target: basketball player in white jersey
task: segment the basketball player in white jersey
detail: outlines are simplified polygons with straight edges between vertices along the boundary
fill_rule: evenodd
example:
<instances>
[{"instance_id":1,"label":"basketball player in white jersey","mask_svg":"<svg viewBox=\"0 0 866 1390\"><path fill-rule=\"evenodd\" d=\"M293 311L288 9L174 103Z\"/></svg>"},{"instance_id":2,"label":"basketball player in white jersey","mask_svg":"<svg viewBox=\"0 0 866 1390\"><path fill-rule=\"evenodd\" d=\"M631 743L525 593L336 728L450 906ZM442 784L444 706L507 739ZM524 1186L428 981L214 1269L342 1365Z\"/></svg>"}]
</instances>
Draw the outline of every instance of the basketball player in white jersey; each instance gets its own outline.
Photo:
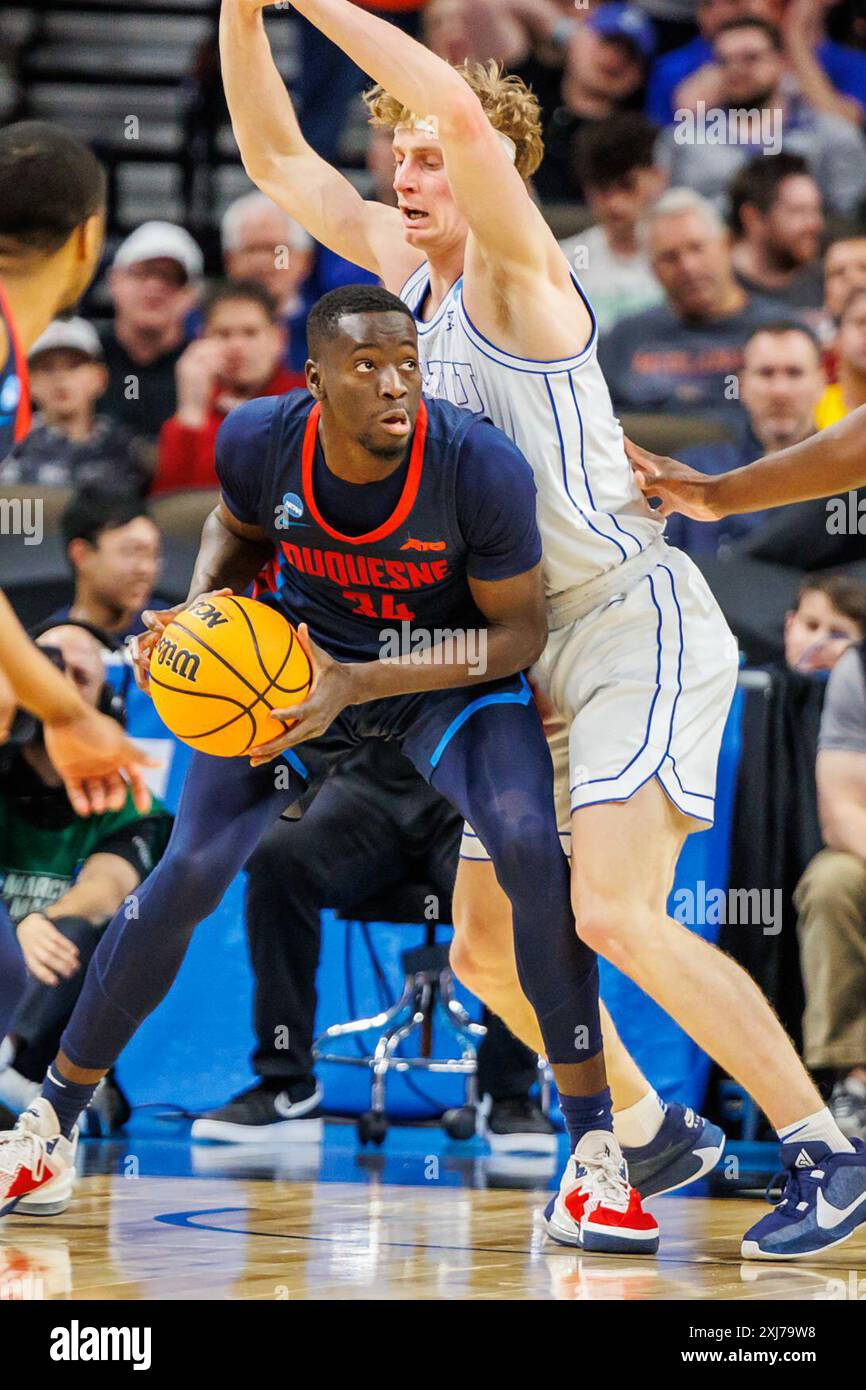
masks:
<instances>
[{"instance_id":1,"label":"basketball player in white jersey","mask_svg":"<svg viewBox=\"0 0 866 1390\"><path fill-rule=\"evenodd\" d=\"M570 825L576 926L584 940L629 975L755 1098L780 1133L790 1181L783 1202L745 1235L743 1254L766 1259L804 1255L848 1237L866 1216L866 1156L839 1132L765 998L740 966L665 914L675 866L686 835L712 823L717 755L736 678L737 646L697 568L662 540L663 527L634 484L597 356L593 314L526 186L542 155L536 102L520 81L500 77L494 65L455 70L390 24L344 0L300 0L295 6L381 86L367 98L374 122L392 128L398 209L368 202L307 146L270 53L259 0L222 0L222 71L236 138L249 176L323 244L377 274L417 312L426 391L487 415L523 449L535 472L549 602L550 641L536 674L559 718L552 744L564 832ZM517 983L508 903L477 840L468 828L455 896L456 972L532 1046L540 1046L538 1027ZM637 1169L676 1166L679 1143L650 1088L622 1047L605 1033L616 1113L647 1129L624 1138L633 1183L647 1191ZM580 1244L568 1199L581 1179L572 1159L546 1215L548 1233L565 1244Z\"/></svg>"}]
</instances>

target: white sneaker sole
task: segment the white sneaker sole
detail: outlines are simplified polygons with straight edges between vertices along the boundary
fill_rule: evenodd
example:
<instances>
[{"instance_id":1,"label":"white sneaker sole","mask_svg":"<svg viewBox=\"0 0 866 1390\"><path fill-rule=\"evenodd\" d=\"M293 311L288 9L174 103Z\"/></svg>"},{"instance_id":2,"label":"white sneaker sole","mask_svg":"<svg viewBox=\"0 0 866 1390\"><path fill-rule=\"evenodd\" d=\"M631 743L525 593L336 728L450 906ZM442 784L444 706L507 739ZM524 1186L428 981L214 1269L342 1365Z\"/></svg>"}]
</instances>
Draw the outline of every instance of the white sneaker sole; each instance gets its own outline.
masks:
<instances>
[{"instance_id":1,"label":"white sneaker sole","mask_svg":"<svg viewBox=\"0 0 866 1390\"><path fill-rule=\"evenodd\" d=\"M320 1117L305 1119L287 1120L259 1126L238 1124L203 1118L195 1120L191 1128L191 1140L198 1142L257 1145L270 1145L286 1143L321 1143L324 1135L324 1120Z\"/></svg>"},{"instance_id":2,"label":"white sneaker sole","mask_svg":"<svg viewBox=\"0 0 866 1390\"><path fill-rule=\"evenodd\" d=\"M486 1141L493 1153L508 1155L555 1156L558 1151L558 1136L554 1134L543 1134L533 1133L502 1135L491 1132L484 1124L480 1130L480 1137Z\"/></svg>"},{"instance_id":3,"label":"white sneaker sole","mask_svg":"<svg viewBox=\"0 0 866 1390\"><path fill-rule=\"evenodd\" d=\"M11 1215L48 1216L58 1215L67 1209L73 1197L76 1176L74 1167L60 1174L35 1192L21 1199L11 1210Z\"/></svg>"},{"instance_id":4,"label":"white sneaker sole","mask_svg":"<svg viewBox=\"0 0 866 1390\"><path fill-rule=\"evenodd\" d=\"M741 1244L741 1255L743 1259L780 1262L781 1261L802 1260L811 1258L844 1243L856 1234L862 1234L862 1223L847 1234L812 1251L806 1251L790 1254L779 1253L762 1250L758 1242L744 1239Z\"/></svg>"}]
</instances>

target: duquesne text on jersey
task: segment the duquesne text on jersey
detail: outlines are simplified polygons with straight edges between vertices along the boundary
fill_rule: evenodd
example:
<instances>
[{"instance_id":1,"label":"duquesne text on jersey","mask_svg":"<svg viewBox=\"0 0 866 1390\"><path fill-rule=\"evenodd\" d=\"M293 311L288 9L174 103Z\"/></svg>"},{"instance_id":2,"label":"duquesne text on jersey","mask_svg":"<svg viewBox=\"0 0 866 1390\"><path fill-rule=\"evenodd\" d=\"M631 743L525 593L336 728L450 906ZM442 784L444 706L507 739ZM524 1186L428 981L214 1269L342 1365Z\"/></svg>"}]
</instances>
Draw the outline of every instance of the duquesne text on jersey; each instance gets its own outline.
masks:
<instances>
[{"instance_id":1,"label":"duquesne text on jersey","mask_svg":"<svg viewBox=\"0 0 866 1390\"><path fill-rule=\"evenodd\" d=\"M442 582L449 575L449 563L447 559L425 561L393 560L330 549L298 545L288 542L281 542L283 557L299 572L317 578L324 578L342 588L350 584L382 589L406 591L429 587Z\"/></svg>"}]
</instances>

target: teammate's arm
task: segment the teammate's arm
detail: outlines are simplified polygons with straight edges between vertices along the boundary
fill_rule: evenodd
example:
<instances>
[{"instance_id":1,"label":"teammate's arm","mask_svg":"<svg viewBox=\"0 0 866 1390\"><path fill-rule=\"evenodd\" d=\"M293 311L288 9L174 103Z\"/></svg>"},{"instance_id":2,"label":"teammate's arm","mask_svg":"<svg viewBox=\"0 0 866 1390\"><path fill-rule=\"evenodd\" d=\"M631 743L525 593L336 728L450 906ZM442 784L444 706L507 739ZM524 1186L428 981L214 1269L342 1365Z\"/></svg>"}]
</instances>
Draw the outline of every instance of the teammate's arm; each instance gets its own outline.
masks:
<instances>
[{"instance_id":1,"label":"teammate's arm","mask_svg":"<svg viewBox=\"0 0 866 1390\"><path fill-rule=\"evenodd\" d=\"M222 76L232 124L245 169L257 186L301 223L314 238L347 259L381 276L383 264L391 270L394 260L404 271L402 284L422 257L405 245L400 217L395 208L362 199L351 183L314 151L304 138L284 82L274 62L263 21L263 5L243 0L223 0L220 18L220 47Z\"/></svg>"},{"instance_id":2,"label":"teammate's arm","mask_svg":"<svg viewBox=\"0 0 866 1390\"><path fill-rule=\"evenodd\" d=\"M698 520L716 520L732 514L750 512L785 504L819 498L866 486L866 451L863 434L866 427L866 406L859 407L838 422L800 442L728 473L709 477L672 458L655 455L626 439L626 450L638 485L646 497L661 499L660 515L679 512Z\"/></svg>"},{"instance_id":3,"label":"teammate's arm","mask_svg":"<svg viewBox=\"0 0 866 1390\"><path fill-rule=\"evenodd\" d=\"M453 195L483 251L499 261L507 261L512 268L539 269L546 266L557 244L486 116L480 102L460 75L447 63L392 24L345 0L295 0L295 8L337 45L373 79L419 117L435 116Z\"/></svg>"},{"instance_id":4,"label":"teammate's arm","mask_svg":"<svg viewBox=\"0 0 866 1390\"><path fill-rule=\"evenodd\" d=\"M149 809L150 797L140 768L156 763L127 739L117 722L84 703L73 684L48 659L25 632L5 596L0 591L0 666L17 703L38 717L44 725L46 749L65 786L70 802L78 815L85 816L123 808L130 789L136 806L143 813Z\"/></svg>"},{"instance_id":5,"label":"teammate's arm","mask_svg":"<svg viewBox=\"0 0 866 1390\"><path fill-rule=\"evenodd\" d=\"M164 629L178 614L201 598L211 598L245 590L273 556L273 546L260 527L244 523L234 516L223 496L205 521L188 594L185 600L168 610L147 610L141 615L148 633L131 641L137 683L141 689L147 690L152 652Z\"/></svg>"},{"instance_id":6,"label":"teammate's arm","mask_svg":"<svg viewBox=\"0 0 866 1390\"><path fill-rule=\"evenodd\" d=\"M547 638L546 606L540 563L521 575L493 582L469 579L473 599L488 623L461 642L459 633L452 633L449 642L432 644L426 651L414 651L401 657L356 663L337 663L311 640L305 623L297 631L310 660L314 678L306 701L287 709L274 709L273 718L293 724L284 735L251 751L252 766L268 762L287 748L321 735L346 706L399 695L466 686L511 675L532 665L540 656Z\"/></svg>"}]
</instances>

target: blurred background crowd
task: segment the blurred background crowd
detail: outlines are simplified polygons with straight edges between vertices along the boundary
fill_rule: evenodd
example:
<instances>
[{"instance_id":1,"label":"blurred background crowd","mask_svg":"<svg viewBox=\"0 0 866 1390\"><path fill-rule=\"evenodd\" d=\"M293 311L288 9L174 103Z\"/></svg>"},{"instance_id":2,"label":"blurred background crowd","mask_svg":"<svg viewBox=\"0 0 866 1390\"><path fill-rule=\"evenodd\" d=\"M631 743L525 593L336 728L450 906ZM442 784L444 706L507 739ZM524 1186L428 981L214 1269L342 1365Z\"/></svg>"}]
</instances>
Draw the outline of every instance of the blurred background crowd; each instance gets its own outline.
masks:
<instances>
[{"instance_id":1,"label":"blurred background crowd","mask_svg":"<svg viewBox=\"0 0 866 1390\"><path fill-rule=\"evenodd\" d=\"M866 16L855 0L633 0L629 4L566 0L378 0L369 5L452 62L493 57L531 86L542 106L546 151L533 191L598 314L601 360L623 428L638 442L715 474L801 440L866 403ZM139 629L139 615L155 596L174 602L184 594L202 520L214 500L214 439L224 415L239 401L304 385L305 315L324 291L372 276L317 243L245 178L231 130L220 81L216 3L140 1L135 7L96 2L5 6L0 17L0 120L48 117L88 139L109 172L109 220L104 265L75 317L52 324L30 353L34 429L0 465L0 494L39 493L46 503L46 545L17 549L14 569L0 578L26 621L69 612L120 638ZM866 545L854 496L843 527L830 526L824 502L703 525L672 517L667 536L694 556L711 583L750 663L775 683L754 715L768 755L740 772L741 845L734 844L731 882L783 882L790 890L822 844L813 775L820 699L790 680L825 672L866 633ZM367 79L289 7L268 12L268 33L309 142L366 196L395 204L390 138L367 125L361 97ZM808 1058L862 1087L858 1124L866 1129L866 868L855 913L860 935L847 964L858 1022L845 1044L819 1039ZM800 1037L802 975L781 957L793 948L763 939L748 960ZM736 141L714 139L707 113L736 110L761 114ZM777 805L800 797L798 838L766 824L767 789ZM844 1035L849 997L833 1002ZM808 765L813 784L804 792L795 772Z\"/></svg>"}]
</instances>

